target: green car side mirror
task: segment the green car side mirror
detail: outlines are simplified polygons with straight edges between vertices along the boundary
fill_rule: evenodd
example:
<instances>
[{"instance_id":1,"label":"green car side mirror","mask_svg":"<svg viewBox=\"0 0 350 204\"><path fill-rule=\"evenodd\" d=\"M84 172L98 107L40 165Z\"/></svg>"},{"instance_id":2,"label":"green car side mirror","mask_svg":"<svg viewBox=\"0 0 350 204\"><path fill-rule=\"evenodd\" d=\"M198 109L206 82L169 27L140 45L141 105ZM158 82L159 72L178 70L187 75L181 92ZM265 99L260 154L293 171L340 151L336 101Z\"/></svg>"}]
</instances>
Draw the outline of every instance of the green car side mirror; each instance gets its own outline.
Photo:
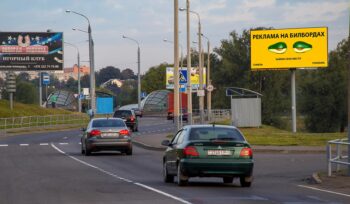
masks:
<instances>
[{"instance_id":1,"label":"green car side mirror","mask_svg":"<svg viewBox=\"0 0 350 204\"><path fill-rule=\"evenodd\" d=\"M170 146L170 141L168 140L163 140L161 144L164 146Z\"/></svg>"}]
</instances>

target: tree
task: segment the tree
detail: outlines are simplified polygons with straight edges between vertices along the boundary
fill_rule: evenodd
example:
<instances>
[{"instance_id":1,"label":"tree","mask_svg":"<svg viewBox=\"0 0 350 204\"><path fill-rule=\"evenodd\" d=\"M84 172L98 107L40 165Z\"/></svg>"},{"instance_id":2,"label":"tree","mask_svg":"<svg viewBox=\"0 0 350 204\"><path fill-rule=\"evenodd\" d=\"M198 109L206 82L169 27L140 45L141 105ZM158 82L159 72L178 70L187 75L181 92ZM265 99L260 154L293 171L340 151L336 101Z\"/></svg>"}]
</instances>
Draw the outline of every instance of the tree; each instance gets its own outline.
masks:
<instances>
[{"instance_id":1,"label":"tree","mask_svg":"<svg viewBox=\"0 0 350 204\"><path fill-rule=\"evenodd\" d=\"M67 81L65 85L66 89L70 90L71 91L76 93L78 89L78 83L74 78L70 77Z\"/></svg>"},{"instance_id":2,"label":"tree","mask_svg":"<svg viewBox=\"0 0 350 204\"><path fill-rule=\"evenodd\" d=\"M171 65L165 64L161 64L155 67L151 67L142 78L142 91L146 91L148 93L157 90L165 89L166 81L166 67Z\"/></svg>"},{"instance_id":3,"label":"tree","mask_svg":"<svg viewBox=\"0 0 350 204\"><path fill-rule=\"evenodd\" d=\"M16 78L16 81L19 82L24 81L29 82L30 80L30 75L26 72L22 72L18 74Z\"/></svg>"},{"instance_id":4,"label":"tree","mask_svg":"<svg viewBox=\"0 0 350 204\"><path fill-rule=\"evenodd\" d=\"M347 80L348 72L347 67L349 63L347 59L348 47L348 41L343 40L337 46L336 50L330 52L329 57L329 67L325 69L316 70L310 70L309 72L305 72L303 76L301 87L301 94L304 95L301 102L302 112L306 115L305 124L307 129L314 132L325 132L344 131L347 119Z\"/></svg>"},{"instance_id":5,"label":"tree","mask_svg":"<svg viewBox=\"0 0 350 204\"><path fill-rule=\"evenodd\" d=\"M127 68L127 69L122 70L121 75L121 79L125 80L128 79L137 79L137 77L131 69Z\"/></svg>"},{"instance_id":6,"label":"tree","mask_svg":"<svg viewBox=\"0 0 350 204\"><path fill-rule=\"evenodd\" d=\"M97 73L96 74L96 86L100 86L103 83L111 79L121 79L121 73L119 69L112 66L108 66L104 68L103 68Z\"/></svg>"},{"instance_id":7,"label":"tree","mask_svg":"<svg viewBox=\"0 0 350 204\"><path fill-rule=\"evenodd\" d=\"M31 83L22 81L17 84L15 96L15 100L18 102L24 103L27 104L35 104L38 98L37 93L35 86Z\"/></svg>"}]
</instances>

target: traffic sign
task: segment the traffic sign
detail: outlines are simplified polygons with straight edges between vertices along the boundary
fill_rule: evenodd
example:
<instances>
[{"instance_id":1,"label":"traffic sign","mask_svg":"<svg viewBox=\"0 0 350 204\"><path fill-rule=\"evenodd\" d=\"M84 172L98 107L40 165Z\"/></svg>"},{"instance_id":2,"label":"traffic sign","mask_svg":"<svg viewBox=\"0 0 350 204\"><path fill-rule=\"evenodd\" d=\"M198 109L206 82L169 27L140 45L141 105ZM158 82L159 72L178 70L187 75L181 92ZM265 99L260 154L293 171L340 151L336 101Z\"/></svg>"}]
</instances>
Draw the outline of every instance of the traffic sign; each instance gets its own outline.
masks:
<instances>
[{"instance_id":1,"label":"traffic sign","mask_svg":"<svg viewBox=\"0 0 350 204\"><path fill-rule=\"evenodd\" d=\"M182 84L187 84L187 70L180 70L179 75L179 83Z\"/></svg>"},{"instance_id":2,"label":"traffic sign","mask_svg":"<svg viewBox=\"0 0 350 204\"><path fill-rule=\"evenodd\" d=\"M42 83L43 85L47 85L50 84L50 77L48 73L42 73Z\"/></svg>"},{"instance_id":3,"label":"traffic sign","mask_svg":"<svg viewBox=\"0 0 350 204\"><path fill-rule=\"evenodd\" d=\"M212 92L214 89L213 85L208 85L207 90L207 91Z\"/></svg>"}]
</instances>

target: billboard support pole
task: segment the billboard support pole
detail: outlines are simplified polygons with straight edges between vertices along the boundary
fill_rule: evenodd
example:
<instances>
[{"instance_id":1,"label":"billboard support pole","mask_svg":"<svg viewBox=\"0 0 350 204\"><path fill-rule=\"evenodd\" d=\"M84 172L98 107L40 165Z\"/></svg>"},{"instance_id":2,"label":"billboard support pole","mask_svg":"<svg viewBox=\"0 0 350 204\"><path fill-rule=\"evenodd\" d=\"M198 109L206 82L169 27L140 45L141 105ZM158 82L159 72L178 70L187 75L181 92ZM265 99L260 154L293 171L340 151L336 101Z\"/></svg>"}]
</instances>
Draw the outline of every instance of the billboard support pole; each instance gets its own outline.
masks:
<instances>
[{"instance_id":1,"label":"billboard support pole","mask_svg":"<svg viewBox=\"0 0 350 204\"><path fill-rule=\"evenodd\" d=\"M296 123L296 91L296 69L290 69L291 71L291 85L292 105L291 110L292 108L292 132L295 133L297 132Z\"/></svg>"},{"instance_id":2,"label":"billboard support pole","mask_svg":"<svg viewBox=\"0 0 350 204\"><path fill-rule=\"evenodd\" d=\"M42 104L42 74L43 73L39 72L39 105L41 108Z\"/></svg>"}]
</instances>

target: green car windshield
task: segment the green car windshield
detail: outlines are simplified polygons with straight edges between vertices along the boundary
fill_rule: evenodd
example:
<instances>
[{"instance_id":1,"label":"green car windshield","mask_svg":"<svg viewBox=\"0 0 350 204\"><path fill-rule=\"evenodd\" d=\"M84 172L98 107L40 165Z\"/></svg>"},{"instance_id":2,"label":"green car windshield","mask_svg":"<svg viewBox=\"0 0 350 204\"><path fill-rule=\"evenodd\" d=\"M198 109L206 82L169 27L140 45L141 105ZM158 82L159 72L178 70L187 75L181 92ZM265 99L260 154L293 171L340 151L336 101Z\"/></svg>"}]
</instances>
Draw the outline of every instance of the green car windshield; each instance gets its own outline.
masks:
<instances>
[{"instance_id":1,"label":"green car windshield","mask_svg":"<svg viewBox=\"0 0 350 204\"><path fill-rule=\"evenodd\" d=\"M192 128L190 133L189 138L190 141L195 140L207 141L218 140L226 140L233 141L244 142L245 140L241 133L237 130L232 128L212 127L208 127L202 128Z\"/></svg>"}]
</instances>

